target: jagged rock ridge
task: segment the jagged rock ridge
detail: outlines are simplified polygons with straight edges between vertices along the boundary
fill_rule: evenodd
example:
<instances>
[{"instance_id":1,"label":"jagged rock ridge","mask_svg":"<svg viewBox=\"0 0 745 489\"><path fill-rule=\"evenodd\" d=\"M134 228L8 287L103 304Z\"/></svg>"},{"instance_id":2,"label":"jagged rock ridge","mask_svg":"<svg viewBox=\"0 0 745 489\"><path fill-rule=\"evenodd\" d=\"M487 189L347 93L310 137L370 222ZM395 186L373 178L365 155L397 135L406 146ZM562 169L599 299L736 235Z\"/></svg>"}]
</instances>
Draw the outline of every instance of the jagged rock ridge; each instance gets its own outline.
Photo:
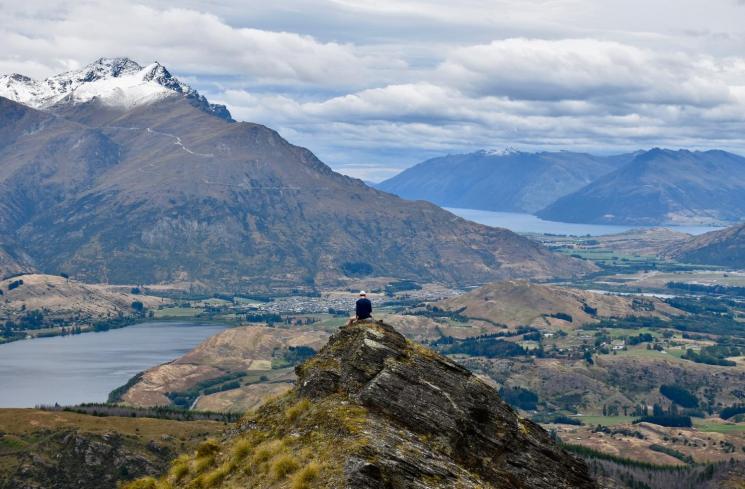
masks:
<instances>
[{"instance_id":1,"label":"jagged rock ridge","mask_svg":"<svg viewBox=\"0 0 745 489\"><path fill-rule=\"evenodd\" d=\"M497 392L464 368L430 350L407 340L387 324L367 322L348 326L336 333L318 355L297 368L298 380L295 390L277 400L269 402L244 419L238 436L222 444L202 448L195 458L181 458L161 481L143 480L129 488L191 487L201 483L211 487L287 487L288 478L293 487L315 487L360 489L491 488L595 488L584 463L562 450L541 427L521 417L499 398Z\"/></svg>"},{"instance_id":2,"label":"jagged rock ridge","mask_svg":"<svg viewBox=\"0 0 745 489\"><path fill-rule=\"evenodd\" d=\"M83 68L62 73L43 80L35 80L20 74L0 75L0 96L13 100L38 109L52 109L72 103L84 103L95 99L102 100L109 104L133 107L137 105L150 103L161 98L177 94L183 95L191 104L207 112L227 120L232 120L230 114L224 105L210 104L205 97L189 86L176 78L163 66L156 61L144 67L126 57L118 58L101 58Z\"/></svg>"}]
</instances>

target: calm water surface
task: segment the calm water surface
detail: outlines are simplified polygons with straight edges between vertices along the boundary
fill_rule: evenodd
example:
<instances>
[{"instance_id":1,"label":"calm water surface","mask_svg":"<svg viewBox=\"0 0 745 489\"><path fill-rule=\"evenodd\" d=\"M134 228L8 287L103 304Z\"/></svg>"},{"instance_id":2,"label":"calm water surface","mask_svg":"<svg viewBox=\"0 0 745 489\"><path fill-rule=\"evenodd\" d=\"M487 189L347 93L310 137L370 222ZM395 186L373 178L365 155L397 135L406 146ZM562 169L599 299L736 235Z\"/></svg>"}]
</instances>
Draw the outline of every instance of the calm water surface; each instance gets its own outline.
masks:
<instances>
[{"instance_id":1,"label":"calm water surface","mask_svg":"<svg viewBox=\"0 0 745 489\"><path fill-rule=\"evenodd\" d=\"M447 210L463 218L486 225L506 228L519 233L528 233L551 234L583 236L588 235L595 236L620 233L633 229L638 229L645 226L632 226L587 224L567 223L543 220L531 214L504 212L497 212L481 210L452 208L447 208ZM695 235L722 228L702 226L656 226Z\"/></svg>"},{"instance_id":2,"label":"calm water surface","mask_svg":"<svg viewBox=\"0 0 745 489\"><path fill-rule=\"evenodd\" d=\"M209 337L225 329L225 325L209 323L151 322L99 333L88 333L72 336L34 339L0 345L0 407L32 407L38 404L76 404L86 402L104 402L111 390L125 383L138 372L181 356Z\"/></svg>"}]
</instances>

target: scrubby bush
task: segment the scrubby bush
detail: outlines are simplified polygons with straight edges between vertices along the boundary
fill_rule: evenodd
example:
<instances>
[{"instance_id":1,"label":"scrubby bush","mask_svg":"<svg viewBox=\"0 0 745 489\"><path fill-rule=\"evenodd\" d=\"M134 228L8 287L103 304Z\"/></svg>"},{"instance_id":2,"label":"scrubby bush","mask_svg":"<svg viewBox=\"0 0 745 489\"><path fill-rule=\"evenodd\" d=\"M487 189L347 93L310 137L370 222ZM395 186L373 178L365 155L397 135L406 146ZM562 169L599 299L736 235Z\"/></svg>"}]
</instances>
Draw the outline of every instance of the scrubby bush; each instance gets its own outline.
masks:
<instances>
[{"instance_id":1,"label":"scrubby bush","mask_svg":"<svg viewBox=\"0 0 745 489\"><path fill-rule=\"evenodd\" d=\"M176 482L182 479L189 474L189 457L182 455L175 460L172 464L171 468L169 471L168 475L171 480Z\"/></svg>"},{"instance_id":2,"label":"scrubby bush","mask_svg":"<svg viewBox=\"0 0 745 489\"><path fill-rule=\"evenodd\" d=\"M724 408L720 411L720 418L725 420L738 415L745 413L745 404L740 404L742 405L737 405Z\"/></svg>"},{"instance_id":3,"label":"scrubby bush","mask_svg":"<svg viewBox=\"0 0 745 489\"><path fill-rule=\"evenodd\" d=\"M554 318L562 320L569 322L573 322L573 317L569 314L561 312L557 312L559 313L549 314L548 317Z\"/></svg>"},{"instance_id":4,"label":"scrubby bush","mask_svg":"<svg viewBox=\"0 0 745 489\"><path fill-rule=\"evenodd\" d=\"M345 275L353 277L357 277L368 276L373 273L373 267L369 263L363 262L346 262L341 264L341 268Z\"/></svg>"},{"instance_id":5,"label":"scrubby bush","mask_svg":"<svg viewBox=\"0 0 745 489\"><path fill-rule=\"evenodd\" d=\"M502 387L499 392L499 393L503 400L512 406L515 407L526 410L536 410L538 400L539 399L537 394L527 389L520 387Z\"/></svg>"},{"instance_id":6,"label":"scrubby bush","mask_svg":"<svg viewBox=\"0 0 745 489\"><path fill-rule=\"evenodd\" d=\"M658 389L662 395L681 406L687 408L693 408L698 407L699 402L696 396L686 389L680 386L674 385L663 385Z\"/></svg>"},{"instance_id":7,"label":"scrubby bush","mask_svg":"<svg viewBox=\"0 0 745 489\"><path fill-rule=\"evenodd\" d=\"M476 337L459 340L454 338L452 344L441 346L441 352L448 354L463 354L473 356L481 356L489 358L502 358L526 355L527 351L519 344L491 337Z\"/></svg>"},{"instance_id":8,"label":"scrubby bush","mask_svg":"<svg viewBox=\"0 0 745 489\"><path fill-rule=\"evenodd\" d=\"M649 423L667 427L685 427L689 428L693 426L692 421L690 416L662 415L658 416L643 416L634 421L634 423L646 422Z\"/></svg>"},{"instance_id":9,"label":"scrubby bush","mask_svg":"<svg viewBox=\"0 0 745 489\"><path fill-rule=\"evenodd\" d=\"M552 420L553 423L558 424L564 424L569 425L580 426L584 423L579 419L567 416L561 415L556 415Z\"/></svg>"},{"instance_id":10,"label":"scrubby bush","mask_svg":"<svg viewBox=\"0 0 745 489\"><path fill-rule=\"evenodd\" d=\"M13 290L19 287L24 283L22 279L20 279L9 283L8 286L8 291Z\"/></svg>"},{"instance_id":11,"label":"scrubby bush","mask_svg":"<svg viewBox=\"0 0 745 489\"><path fill-rule=\"evenodd\" d=\"M223 464L216 469L206 474L202 478L202 487L207 489L216 487L229 475L232 468L229 464Z\"/></svg>"}]
</instances>

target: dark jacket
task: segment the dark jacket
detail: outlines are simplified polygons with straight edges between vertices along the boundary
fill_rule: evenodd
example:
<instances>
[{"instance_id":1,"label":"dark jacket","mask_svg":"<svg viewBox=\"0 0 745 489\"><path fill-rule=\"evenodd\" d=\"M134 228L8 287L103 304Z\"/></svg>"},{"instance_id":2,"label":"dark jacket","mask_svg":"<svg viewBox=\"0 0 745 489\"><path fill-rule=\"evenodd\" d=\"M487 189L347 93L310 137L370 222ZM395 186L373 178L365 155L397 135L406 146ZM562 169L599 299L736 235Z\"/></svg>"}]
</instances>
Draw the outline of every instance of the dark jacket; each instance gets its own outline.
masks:
<instances>
[{"instance_id":1,"label":"dark jacket","mask_svg":"<svg viewBox=\"0 0 745 489\"><path fill-rule=\"evenodd\" d=\"M357 300L356 305L356 315L357 319L366 319L371 318L372 310L372 306L371 301L364 297Z\"/></svg>"}]
</instances>

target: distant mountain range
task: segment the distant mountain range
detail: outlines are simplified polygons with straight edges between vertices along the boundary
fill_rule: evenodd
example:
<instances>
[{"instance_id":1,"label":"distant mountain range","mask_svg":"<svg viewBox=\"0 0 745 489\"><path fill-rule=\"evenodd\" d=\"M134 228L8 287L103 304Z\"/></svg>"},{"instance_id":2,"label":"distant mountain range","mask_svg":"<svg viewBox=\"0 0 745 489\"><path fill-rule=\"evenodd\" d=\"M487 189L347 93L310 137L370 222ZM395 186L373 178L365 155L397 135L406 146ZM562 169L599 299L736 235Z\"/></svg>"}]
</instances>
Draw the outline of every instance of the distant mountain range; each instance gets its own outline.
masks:
<instances>
[{"instance_id":1,"label":"distant mountain range","mask_svg":"<svg viewBox=\"0 0 745 489\"><path fill-rule=\"evenodd\" d=\"M408 199L427 200L446 207L466 208L499 211L534 213L554 202L559 198L583 187L601 176L611 172L632 159L634 155L622 155L611 157L603 157L571 152L553 152L529 153L511 150L501 151L480 151L468 154L450 155L431 159L407 169L390 179L378 184L377 188Z\"/></svg>"},{"instance_id":2,"label":"distant mountain range","mask_svg":"<svg viewBox=\"0 0 745 489\"><path fill-rule=\"evenodd\" d=\"M745 218L745 158L722 151L675 151L656 148L639 154L628 163L614 172L601 177L585 187L558 200L536 214L541 218L560 221L591 223L610 223L634 225L681 224L719 224L737 222Z\"/></svg>"},{"instance_id":3,"label":"distant mountain range","mask_svg":"<svg viewBox=\"0 0 745 489\"><path fill-rule=\"evenodd\" d=\"M308 288L362 275L405 277L456 284L467 284L514 277L544 278L582 274L594 268L585 262L563 257L509 231L470 223L426 202L409 202L368 187L361 181L335 173L306 149L291 145L271 129L257 124L233 121L225 107L212 104L156 63L145 67L125 58L101 59L82 69L38 82L17 74L0 78L0 114L0 245L7 247L4 260L26 266L25 256L43 273L65 272L80 280L119 283L187 282L209 290L242 291Z\"/></svg>"},{"instance_id":4,"label":"distant mountain range","mask_svg":"<svg viewBox=\"0 0 745 489\"><path fill-rule=\"evenodd\" d=\"M376 186L405 198L428 200L443 206L514 212L528 212L547 220L580 223L640 225L680 224L720 225L745 219L745 158L722 151L676 151L655 148L651 150L606 157L570 152L546 153L526 153L513 151L498 153L482 151L470 154L449 156L425 161Z\"/></svg>"}]
</instances>

